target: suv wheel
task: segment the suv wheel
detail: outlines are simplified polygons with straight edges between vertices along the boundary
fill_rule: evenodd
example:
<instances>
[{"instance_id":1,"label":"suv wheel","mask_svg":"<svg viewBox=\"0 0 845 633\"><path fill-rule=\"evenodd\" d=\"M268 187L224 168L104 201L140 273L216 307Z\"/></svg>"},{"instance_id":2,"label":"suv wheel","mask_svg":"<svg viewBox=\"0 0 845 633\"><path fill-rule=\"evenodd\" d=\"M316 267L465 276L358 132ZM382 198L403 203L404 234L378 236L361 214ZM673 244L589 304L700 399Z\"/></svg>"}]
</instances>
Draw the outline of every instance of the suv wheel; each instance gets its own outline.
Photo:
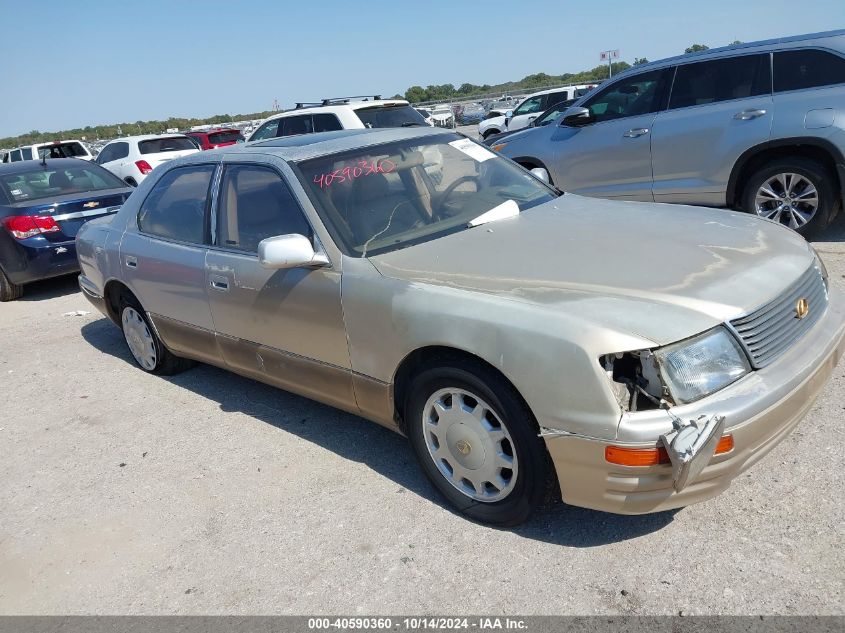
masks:
<instances>
[{"instance_id":1,"label":"suv wheel","mask_svg":"<svg viewBox=\"0 0 845 633\"><path fill-rule=\"evenodd\" d=\"M757 170L747 181L742 200L742 208L746 211L776 222L793 229L806 238L813 236L828 225L836 200L835 188L831 177L826 169L819 163L810 159L797 157L774 161Z\"/></svg>"},{"instance_id":2,"label":"suv wheel","mask_svg":"<svg viewBox=\"0 0 845 633\"><path fill-rule=\"evenodd\" d=\"M550 462L543 441L538 435L531 412L511 386L495 373L469 363L456 361L453 366L428 369L419 374L412 382L406 412L406 428L416 457L425 474L456 509L474 520L500 525L516 525L526 520L535 508L543 502L554 483Z\"/></svg>"},{"instance_id":3,"label":"suv wheel","mask_svg":"<svg viewBox=\"0 0 845 633\"><path fill-rule=\"evenodd\" d=\"M486 139L495 134L499 134L500 132L499 130L495 129L487 129L483 134L483 139Z\"/></svg>"},{"instance_id":4,"label":"suv wheel","mask_svg":"<svg viewBox=\"0 0 845 633\"><path fill-rule=\"evenodd\" d=\"M12 283L0 268L0 302L6 302L15 300L21 297L23 293L23 287L24 286Z\"/></svg>"}]
</instances>

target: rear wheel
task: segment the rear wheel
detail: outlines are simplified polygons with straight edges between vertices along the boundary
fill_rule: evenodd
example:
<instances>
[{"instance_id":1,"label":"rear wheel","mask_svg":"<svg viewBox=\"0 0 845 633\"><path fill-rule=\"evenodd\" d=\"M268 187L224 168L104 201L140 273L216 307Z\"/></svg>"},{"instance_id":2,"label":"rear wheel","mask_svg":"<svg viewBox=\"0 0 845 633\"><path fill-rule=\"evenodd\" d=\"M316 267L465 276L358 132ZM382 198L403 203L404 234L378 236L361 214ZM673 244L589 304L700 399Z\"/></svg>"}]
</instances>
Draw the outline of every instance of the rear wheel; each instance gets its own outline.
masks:
<instances>
[{"instance_id":1,"label":"rear wheel","mask_svg":"<svg viewBox=\"0 0 845 633\"><path fill-rule=\"evenodd\" d=\"M23 286L21 285L12 283L0 268L0 302L6 302L15 300L21 297L23 293Z\"/></svg>"},{"instance_id":2,"label":"rear wheel","mask_svg":"<svg viewBox=\"0 0 845 633\"><path fill-rule=\"evenodd\" d=\"M438 489L458 510L474 520L500 525L516 525L525 521L546 496L553 483L548 455L537 431L531 412L510 384L490 369L457 361L454 366L433 368L422 372L412 381L406 414L406 428L417 459L426 475Z\"/></svg>"},{"instance_id":3,"label":"rear wheel","mask_svg":"<svg viewBox=\"0 0 845 633\"><path fill-rule=\"evenodd\" d=\"M123 296L120 302L120 321L126 343L137 364L146 372L161 375L172 375L181 372L195 365L193 361L176 356L167 350L159 338L143 309L134 297Z\"/></svg>"},{"instance_id":4,"label":"rear wheel","mask_svg":"<svg viewBox=\"0 0 845 633\"><path fill-rule=\"evenodd\" d=\"M744 210L796 230L805 237L811 237L827 226L836 203L836 193L832 177L822 165L810 159L796 157L774 161L757 170L747 181L742 200Z\"/></svg>"},{"instance_id":5,"label":"rear wheel","mask_svg":"<svg viewBox=\"0 0 845 633\"><path fill-rule=\"evenodd\" d=\"M486 130L483 134L483 139L486 139L495 134L499 134L500 132L499 130L495 129L488 129L490 130Z\"/></svg>"}]
</instances>

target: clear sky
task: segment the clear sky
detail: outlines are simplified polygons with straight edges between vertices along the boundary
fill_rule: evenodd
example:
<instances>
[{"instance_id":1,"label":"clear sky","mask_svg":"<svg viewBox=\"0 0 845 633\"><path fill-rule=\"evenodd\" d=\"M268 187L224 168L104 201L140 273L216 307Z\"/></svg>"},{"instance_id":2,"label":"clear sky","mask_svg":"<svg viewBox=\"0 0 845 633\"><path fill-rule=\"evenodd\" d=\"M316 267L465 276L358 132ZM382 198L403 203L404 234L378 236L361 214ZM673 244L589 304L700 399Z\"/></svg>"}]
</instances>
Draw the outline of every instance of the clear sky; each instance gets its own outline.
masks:
<instances>
[{"instance_id":1,"label":"clear sky","mask_svg":"<svg viewBox=\"0 0 845 633\"><path fill-rule=\"evenodd\" d=\"M678 54L694 41L714 47L736 40L748 41L845 27L845 0L608 0L585 2L565 0L498 1L384 0L131 0L0 0L0 138L37 129L47 131L98 124L269 110L275 97L283 107L324 97L373 92L389 96L414 85L472 82L494 84L538 72L558 74L595 67L601 50L618 48L624 61L643 56L651 60Z\"/></svg>"}]
</instances>

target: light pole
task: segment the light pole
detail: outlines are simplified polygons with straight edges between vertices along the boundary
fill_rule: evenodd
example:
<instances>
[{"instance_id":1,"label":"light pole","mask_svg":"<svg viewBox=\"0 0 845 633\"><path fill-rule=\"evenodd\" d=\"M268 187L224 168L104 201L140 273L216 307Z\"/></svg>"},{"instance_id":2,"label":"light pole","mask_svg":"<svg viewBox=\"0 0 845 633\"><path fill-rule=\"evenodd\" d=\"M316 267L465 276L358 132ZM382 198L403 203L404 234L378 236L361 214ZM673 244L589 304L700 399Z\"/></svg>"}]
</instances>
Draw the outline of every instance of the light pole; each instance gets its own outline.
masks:
<instances>
[{"instance_id":1,"label":"light pole","mask_svg":"<svg viewBox=\"0 0 845 633\"><path fill-rule=\"evenodd\" d=\"M612 59L619 59L619 49L603 51L600 54L600 59L602 62L607 61L609 70L609 75L608 79L612 77Z\"/></svg>"}]
</instances>

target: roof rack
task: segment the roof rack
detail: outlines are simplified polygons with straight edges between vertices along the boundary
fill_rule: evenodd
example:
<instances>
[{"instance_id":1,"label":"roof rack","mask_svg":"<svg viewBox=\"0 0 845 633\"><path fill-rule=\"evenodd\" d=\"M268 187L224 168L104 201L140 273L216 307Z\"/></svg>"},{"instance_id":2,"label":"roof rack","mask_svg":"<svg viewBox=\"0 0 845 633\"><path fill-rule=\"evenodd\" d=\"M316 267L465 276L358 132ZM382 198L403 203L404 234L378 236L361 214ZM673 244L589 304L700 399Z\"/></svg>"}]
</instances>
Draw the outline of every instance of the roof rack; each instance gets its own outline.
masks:
<instances>
[{"instance_id":1,"label":"roof rack","mask_svg":"<svg viewBox=\"0 0 845 633\"><path fill-rule=\"evenodd\" d=\"M347 104L354 100L361 101L367 101L382 100L382 95L355 95L353 96L325 98L318 102L297 102L294 109L299 109L332 105Z\"/></svg>"}]
</instances>

